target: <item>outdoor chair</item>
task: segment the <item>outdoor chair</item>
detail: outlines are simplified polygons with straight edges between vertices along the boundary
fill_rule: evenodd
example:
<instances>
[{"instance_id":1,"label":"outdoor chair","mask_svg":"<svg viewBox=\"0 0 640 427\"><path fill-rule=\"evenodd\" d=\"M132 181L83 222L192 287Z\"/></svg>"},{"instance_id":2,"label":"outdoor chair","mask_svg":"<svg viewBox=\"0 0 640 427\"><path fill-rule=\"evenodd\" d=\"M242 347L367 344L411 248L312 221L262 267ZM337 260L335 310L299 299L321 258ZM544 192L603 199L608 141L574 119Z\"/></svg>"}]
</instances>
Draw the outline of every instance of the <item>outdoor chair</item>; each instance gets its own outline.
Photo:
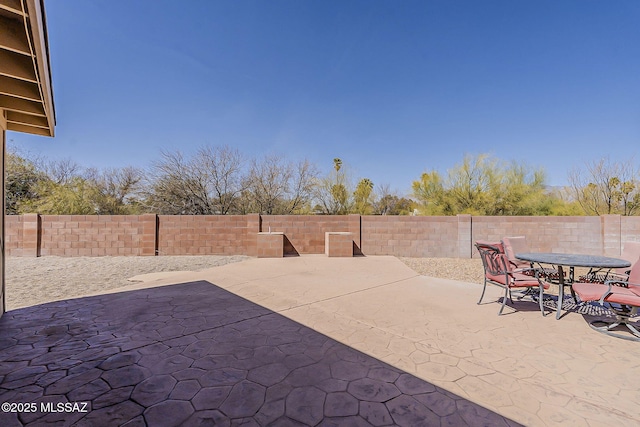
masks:
<instances>
[{"instance_id":1,"label":"outdoor chair","mask_svg":"<svg viewBox=\"0 0 640 427\"><path fill-rule=\"evenodd\" d=\"M479 253L483 263L484 271L484 284L482 293L478 304L481 304L483 298L487 287L487 283L491 283L504 289L505 291L501 307L497 315L501 315L508 299L513 303L513 299L510 291L515 288L526 291L517 299L521 299L525 296L530 295L535 302L537 297L542 315L546 315L544 309L543 302L544 290L549 289L549 283L540 279L535 268L533 277L522 273L530 269L515 269L502 249L502 243L477 241L475 245Z\"/></svg>"},{"instance_id":2,"label":"outdoor chair","mask_svg":"<svg viewBox=\"0 0 640 427\"><path fill-rule=\"evenodd\" d=\"M640 260L639 258L631 268L627 280L607 280L604 284L594 283L579 282L572 284L573 289L578 295L583 303L588 302L596 301L603 307L606 303L617 319L612 322L605 322L601 320L595 320L590 322L590 326L597 331L620 338L632 340L636 341L640 341L640 332L636 326L631 323L631 319L638 317L638 310L640 306ZM630 330L633 337L626 335L622 335L612 331L619 326L625 326Z\"/></svg>"},{"instance_id":3,"label":"outdoor chair","mask_svg":"<svg viewBox=\"0 0 640 427\"><path fill-rule=\"evenodd\" d=\"M578 282L595 283L603 284L608 280L615 280L626 281L628 280L630 268L626 268L614 269L610 271L603 272L599 270L590 271L585 275L579 277ZM634 264L640 257L640 242L628 241L624 243L621 258L626 260Z\"/></svg>"},{"instance_id":4,"label":"outdoor chair","mask_svg":"<svg viewBox=\"0 0 640 427\"><path fill-rule=\"evenodd\" d=\"M525 236L516 236L512 237L504 237L501 242L508 259L517 272L521 272L526 275L533 276L537 273L541 277L551 280L559 280L559 275L556 268L545 268L541 266L534 268L533 263L521 260L520 260L514 256L518 253L527 253L531 252Z\"/></svg>"}]
</instances>

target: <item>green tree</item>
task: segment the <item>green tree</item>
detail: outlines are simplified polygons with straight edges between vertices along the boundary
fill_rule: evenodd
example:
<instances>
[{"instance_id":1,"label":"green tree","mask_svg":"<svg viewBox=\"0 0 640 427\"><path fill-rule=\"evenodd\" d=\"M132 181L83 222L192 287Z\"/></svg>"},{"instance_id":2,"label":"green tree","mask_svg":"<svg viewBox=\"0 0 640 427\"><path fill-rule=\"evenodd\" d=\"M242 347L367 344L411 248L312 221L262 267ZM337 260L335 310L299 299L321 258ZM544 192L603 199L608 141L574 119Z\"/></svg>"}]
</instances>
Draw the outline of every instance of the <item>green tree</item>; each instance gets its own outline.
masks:
<instances>
[{"instance_id":1,"label":"green tree","mask_svg":"<svg viewBox=\"0 0 640 427\"><path fill-rule=\"evenodd\" d=\"M413 182L413 194L420 206L421 213L429 215L450 215L463 214L486 215L542 215L549 214L563 202L548 191L545 185L545 176L543 170L535 170L524 164L513 163L505 164L486 155L472 156L466 155L462 163L449 170L445 181L436 171L422 174L419 180Z\"/></svg>"},{"instance_id":2,"label":"green tree","mask_svg":"<svg viewBox=\"0 0 640 427\"><path fill-rule=\"evenodd\" d=\"M363 178L358 183L354 192L354 202L353 213L357 213L363 215L368 215L373 213L372 198L374 185L372 181L367 178Z\"/></svg>"},{"instance_id":3,"label":"green tree","mask_svg":"<svg viewBox=\"0 0 640 427\"><path fill-rule=\"evenodd\" d=\"M433 171L423 173L419 180L413 182L412 186L413 192L413 196L418 200L420 209L424 215L441 215L452 214L451 207L448 203L445 197L446 193L442 178L437 171Z\"/></svg>"},{"instance_id":4,"label":"green tree","mask_svg":"<svg viewBox=\"0 0 640 427\"><path fill-rule=\"evenodd\" d=\"M333 162L334 166L333 171L327 176L321 179L317 180L315 187L316 210L324 214L339 215L349 214L352 202L350 195L351 194L348 176L346 172L343 168L343 161L339 158L334 158Z\"/></svg>"},{"instance_id":5,"label":"green tree","mask_svg":"<svg viewBox=\"0 0 640 427\"><path fill-rule=\"evenodd\" d=\"M42 187L42 183L48 179L45 173L39 169L36 163L27 157L19 154L16 150L10 148L7 152L5 165L6 193L6 213L10 215L20 214L29 209L28 204L41 196Z\"/></svg>"},{"instance_id":6,"label":"green tree","mask_svg":"<svg viewBox=\"0 0 640 427\"><path fill-rule=\"evenodd\" d=\"M24 213L29 212L35 212L43 214L60 215L87 215L96 214L95 206L91 198L91 187L84 178L78 177L73 177L64 183L58 183L52 180L45 180L39 183L38 190L43 196L31 200L24 205Z\"/></svg>"},{"instance_id":7,"label":"green tree","mask_svg":"<svg viewBox=\"0 0 640 427\"><path fill-rule=\"evenodd\" d=\"M547 213L549 209L544 207L546 202L549 198L546 190L545 181L545 176L543 170L538 170L531 172L529 167L523 164L512 163L511 165L504 169L498 171L490 188L490 193L488 199L492 203L487 206L486 214L491 215L538 215Z\"/></svg>"},{"instance_id":8,"label":"green tree","mask_svg":"<svg viewBox=\"0 0 640 427\"><path fill-rule=\"evenodd\" d=\"M454 213L482 215L486 213L492 201L490 197L491 193L491 188L497 185L498 178L496 174L497 165L496 161L483 154L475 157L465 155L462 164L455 167L449 172L448 177L449 185L447 197L453 208Z\"/></svg>"}]
</instances>

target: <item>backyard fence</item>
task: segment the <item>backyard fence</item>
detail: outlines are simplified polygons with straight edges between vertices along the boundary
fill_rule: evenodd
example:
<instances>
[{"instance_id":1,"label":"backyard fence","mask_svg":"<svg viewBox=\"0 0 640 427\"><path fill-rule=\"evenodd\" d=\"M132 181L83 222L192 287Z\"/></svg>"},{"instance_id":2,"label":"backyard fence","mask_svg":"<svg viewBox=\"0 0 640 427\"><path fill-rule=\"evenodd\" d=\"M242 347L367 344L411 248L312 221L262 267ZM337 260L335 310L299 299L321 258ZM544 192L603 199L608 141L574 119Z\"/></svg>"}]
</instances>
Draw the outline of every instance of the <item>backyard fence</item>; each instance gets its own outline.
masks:
<instances>
[{"instance_id":1,"label":"backyard fence","mask_svg":"<svg viewBox=\"0 0 640 427\"><path fill-rule=\"evenodd\" d=\"M258 255L258 232L283 232L284 255L309 254L321 254L325 252L325 232L349 232L353 236L354 252L366 255L388 255L412 257L440 257L469 258L476 255L473 245L474 240L499 240L505 236L525 235L532 251L585 253L619 257L624 241L640 241L640 218L611 215L592 217L497 216L493 217L463 215L453 216L371 216L357 215L335 216L313 215L208 215L196 216L138 215L50 215L28 214L16 216L7 216L5 249L8 256L133 256L176 255Z\"/></svg>"}]
</instances>

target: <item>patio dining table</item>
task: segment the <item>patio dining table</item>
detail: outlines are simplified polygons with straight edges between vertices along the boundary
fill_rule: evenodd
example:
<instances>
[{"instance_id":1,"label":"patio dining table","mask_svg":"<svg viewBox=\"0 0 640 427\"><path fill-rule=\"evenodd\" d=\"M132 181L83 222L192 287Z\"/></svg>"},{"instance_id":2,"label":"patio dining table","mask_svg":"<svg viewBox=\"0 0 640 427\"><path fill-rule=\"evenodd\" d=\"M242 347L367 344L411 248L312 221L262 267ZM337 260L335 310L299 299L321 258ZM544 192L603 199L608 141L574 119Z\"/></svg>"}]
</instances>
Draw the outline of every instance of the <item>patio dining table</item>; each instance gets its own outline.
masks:
<instances>
[{"instance_id":1,"label":"patio dining table","mask_svg":"<svg viewBox=\"0 0 640 427\"><path fill-rule=\"evenodd\" d=\"M565 279L563 267L569 267L569 276L568 285L574 282L574 267L587 267L593 269L606 269L630 267L631 263L629 261L617 258L596 255L561 253L516 253L515 257L522 260L538 264L548 264L557 266L559 291L556 318L558 320L561 316L562 305L564 300L564 293Z\"/></svg>"}]
</instances>

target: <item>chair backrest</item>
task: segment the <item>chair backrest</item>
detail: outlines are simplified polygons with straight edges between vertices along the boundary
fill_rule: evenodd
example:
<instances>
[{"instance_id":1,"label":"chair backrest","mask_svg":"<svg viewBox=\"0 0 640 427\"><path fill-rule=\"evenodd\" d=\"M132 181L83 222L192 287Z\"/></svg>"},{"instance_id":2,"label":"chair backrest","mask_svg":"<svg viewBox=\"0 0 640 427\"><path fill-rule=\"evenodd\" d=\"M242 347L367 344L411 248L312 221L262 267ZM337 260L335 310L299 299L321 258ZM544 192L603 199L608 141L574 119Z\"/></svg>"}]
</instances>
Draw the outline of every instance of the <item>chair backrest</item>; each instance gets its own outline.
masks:
<instances>
[{"instance_id":1,"label":"chair backrest","mask_svg":"<svg viewBox=\"0 0 640 427\"><path fill-rule=\"evenodd\" d=\"M640 286L640 256L631 267L630 274L629 272L628 284L639 286Z\"/></svg>"},{"instance_id":2,"label":"chair backrest","mask_svg":"<svg viewBox=\"0 0 640 427\"><path fill-rule=\"evenodd\" d=\"M501 253L504 253L504 249L503 245L501 241L492 241L478 240L475 242L475 246L478 247L478 245L484 246L488 246L493 247Z\"/></svg>"},{"instance_id":3,"label":"chair backrest","mask_svg":"<svg viewBox=\"0 0 640 427\"><path fill-rule=\"evenodd\" d=\"M510 264L504 252L501 244L497 242L476 241L475 245L479 253L482 260L485 273L485 275L494 276L504 275L506 271L511 271Z\"/></svg>"},{"instance_id":4,"label":"chair backrest","mask_svg":"<svg viewBox=\"0 0 640 427\"><path fill-rule=\"evenodd\" d=\"M638 260L640 259L640 242L630 241L626 241L628 242L624 242L622 251L621 258L626 260L632 263L632 265ZM628 266L627 268L614 269L618 273L625 273L629 270Z\"/></svg>"},{"instance_id":5,"label":"chair backrest","mask_svg":"<svg viewBox=\"0 0 640 427\"><path fill-rule=\"evenodd\" d=\"M510 262L517 268L525 268L530 266L529 262L520 260L515 257L515 253L523 253L530 252L525 236L514 236L512 237L503 237L502 242L505 253Z\"/></svg>"}]
</instances>

